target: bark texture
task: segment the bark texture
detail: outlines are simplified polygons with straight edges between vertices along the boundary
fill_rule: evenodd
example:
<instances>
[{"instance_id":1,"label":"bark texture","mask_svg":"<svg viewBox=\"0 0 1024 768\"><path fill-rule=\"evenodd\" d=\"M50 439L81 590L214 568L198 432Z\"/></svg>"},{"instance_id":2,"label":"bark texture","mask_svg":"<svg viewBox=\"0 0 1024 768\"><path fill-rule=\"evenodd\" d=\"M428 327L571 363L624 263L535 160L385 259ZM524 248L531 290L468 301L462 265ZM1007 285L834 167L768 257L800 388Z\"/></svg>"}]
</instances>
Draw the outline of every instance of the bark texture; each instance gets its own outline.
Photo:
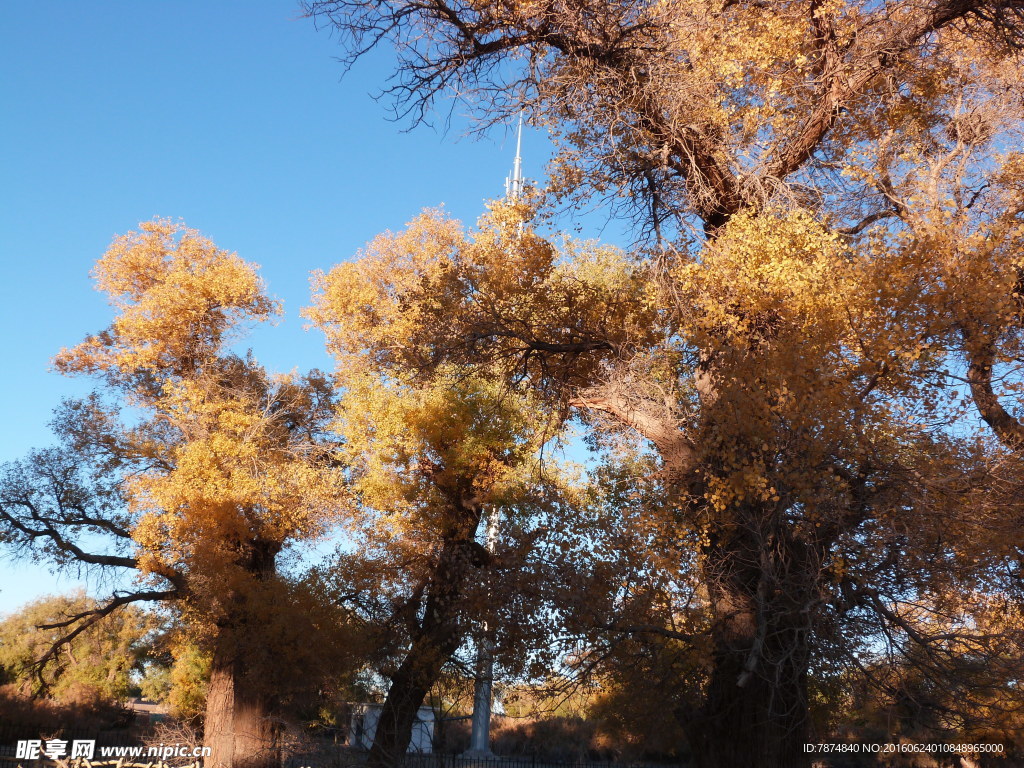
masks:
<instances>
[{"instance_id":1,"label":"bark texture","mask_svg":"<svg viewBox=\"0 0 1024 768\"><path fill-rule=\"evenodd\" d=\"M212 750L205 763L212 768L274 768L280 765L279 721L274 716L273 703L259 680L255 680L252 670L247 669L242 656L232 647L235 643L223 643L215 652L211 668L211 678L208 690L205 726L205 742Z\"/></svg>"},{"instance_id":2,"label":"bark texture","mask_svg":"<svg viewBox=\"0 0 1024 768\"><path fill-rule=\"evenodd\" d=\"M258 585L276 577L276 557L282 547L275 541L257 539L239 547L244 553L237 562L252 579L250 593L236 593L224 601L231 607L219 623L212 661L203 739L212 752L205 764L210 768L276 768L281 765L280 733L281 729L273 676L276 665L261 629L264 623L260 613Z\"/></svg>"},{"instance_id":3,"label":"bark texture","mask_svg":"<svg viewBox=\"0 0 1024 768\"><path fill-rule=\"evenodd\" d=\"M472 568L479 566L485 551L473 539L482 512L478 505L462 505L466 515L461 526L445 539L427 587L423 616L408 653L395 674L381 713L369 757L368 768L391 768L400 764L409 744L418 710L446 664L461 644L464 634L459 602L463 595L466 580Z\"/></svg>"},{"instance_id":4,"label":"bark texture","mask_svg":"<svg viewBox=\"0 0 1024 768\"><path fill-rule=\"evenodd\" d=\"M685 723L699 768L803 768L811 763L803 748L809 737L807 676L810 626L806 585L810 582L808 549L793 539L775 548L761 535L745 529L709 546L705 568L715 617L711 674L704 704L697 717Z\"/></svg>"}]
</instances>

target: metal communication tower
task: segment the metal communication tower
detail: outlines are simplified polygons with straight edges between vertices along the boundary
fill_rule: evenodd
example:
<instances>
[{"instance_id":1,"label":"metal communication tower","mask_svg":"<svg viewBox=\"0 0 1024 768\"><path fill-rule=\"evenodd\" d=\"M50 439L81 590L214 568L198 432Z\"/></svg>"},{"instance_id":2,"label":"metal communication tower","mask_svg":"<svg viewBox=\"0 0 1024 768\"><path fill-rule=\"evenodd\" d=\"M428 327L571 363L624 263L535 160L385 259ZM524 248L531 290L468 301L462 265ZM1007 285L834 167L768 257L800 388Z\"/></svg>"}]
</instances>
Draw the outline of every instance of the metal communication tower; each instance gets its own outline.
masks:
<instances>
[{"instance_id":1,"label":"metal communication tower","mask_svg":"<svg viewBox=\"0 0 1024 768\"><path fill-rule=\"evenodd\" d=\"M493 630L486 621L481 624L477 645L477 658L474 687L474 698L470 747L464 755L475 757L493 756L490 747L490 724L493 695ZM521 197L524 187L521 152L523 120L521 114L518 122L516 154L511 175L505 179L506 197L512 201ZM497 507L491 507L487 518L485 548L493 554L497 540L500 511Z\"/></svg>"}]
</instances>

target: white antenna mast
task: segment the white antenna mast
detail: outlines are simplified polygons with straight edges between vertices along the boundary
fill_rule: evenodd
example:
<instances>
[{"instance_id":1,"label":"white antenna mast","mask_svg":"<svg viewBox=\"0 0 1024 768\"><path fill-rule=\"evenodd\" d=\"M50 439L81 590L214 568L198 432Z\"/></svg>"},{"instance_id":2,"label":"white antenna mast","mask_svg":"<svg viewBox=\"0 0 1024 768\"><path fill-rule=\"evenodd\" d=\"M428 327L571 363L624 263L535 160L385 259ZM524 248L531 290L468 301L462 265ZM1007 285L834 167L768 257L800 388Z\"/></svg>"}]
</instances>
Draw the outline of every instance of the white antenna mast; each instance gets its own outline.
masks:
<instances>
[{"instance_id":1,"label":"white antenna mast","mask_svg":"<svg viewBox=\"0 0 1024 768\"><path fill-rule=\"evenodd\" d=\"M471 720L470 748L462 755L468 757L493 757L490 747L490 724L493 701L494 636L493 629L485 620L481 624L477 642L477 653L473 709ZM492 505L487 516L485 532L485 549L493 555L497 544L500 509Z\"/></svg>"},{"instance_id":2,"label":"white antenna mast","mask_svg":"<svg viewBox=\"0 0 1024 768\"><path fill-rule=\"evenodd\" d=\"M481 623L477 644L477 657L471 730L470 749L463 753L463 757L493 757L490 747L490 724L493 701L494 631L486 621ZM511 176L505 179L506 198L514 202L522 196L524 184L522 174L521 148L523 127L523 119L521 113L518 122L516 153ZM486 519L485 538L486 551L493 554L496 547L499 531L500 509L492 506ZM523 225L519 223L519 232L521 238Z\"/></svg>"},{"instance_id":3,"label":"white antenna mast","mask_svg":"<svg viewBox=\"0 0 1024 768\"><path fill-rule=\"evenodd\" d=\"M506 188L506 196L512 200L516 200L522 195L523 187L521 149L523 126L523 119L521 113L518 122L516 155L513 166L512 175L506 178L505 186Z\"/></svg>"}]
</instances>

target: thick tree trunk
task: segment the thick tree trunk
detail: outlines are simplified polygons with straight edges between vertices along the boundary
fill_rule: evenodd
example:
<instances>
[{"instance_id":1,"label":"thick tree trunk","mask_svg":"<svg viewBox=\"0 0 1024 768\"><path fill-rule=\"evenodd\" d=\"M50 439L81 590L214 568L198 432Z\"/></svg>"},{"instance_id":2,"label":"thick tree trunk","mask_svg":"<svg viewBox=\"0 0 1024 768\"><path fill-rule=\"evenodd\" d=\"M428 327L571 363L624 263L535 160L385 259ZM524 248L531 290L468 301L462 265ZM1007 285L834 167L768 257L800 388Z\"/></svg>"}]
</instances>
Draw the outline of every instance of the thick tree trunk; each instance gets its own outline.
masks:
<instances>
[{"instance_id":1,"label":"thick tree trunk","mask_svg":"<svg viewBox=\"0 0 1024 768\"><path fill-rule=\"evenodd\" d=\"M755 617L750 614L736 614L730 622L735 627L728 637L716 638L712 672L702 716L690 724L689 733L696 763L701 768L801 768L810 764L804 746L808 739L807 678L807 633L796 628L772 627L767 632L777 634L773 641L764 643L773 647L754 650L760 642L756 636ZM764 654L750 670L752 653Z\"/></svg>"},{"instance_id":2,"label":"thick tree trunk","mask_svg":"<svg viewBox=\"0 0 1024 768\"><path fill-rule=\"evenodd\" d=\"M808 602L801 546L791 543L782 557L773 547L770 562L762 542L755 542L752 537L744 537L710 553L714 561L708 565L709 589L715 615L712 667L702 711L698 717L686 724L696 764L701 768L807 768L811 758L803 749L809 738L808 694L809 634Z\"/></svg>"},{"instance_id":3,"label":"thick tree trunk","mask_svg":"<svg viewBox=\"0 0 1024 768\"><path fill-rule=\"evenodd\" d=\"M444 639L438 638L422 638L410 651L402 665L392 678L392 684L380 715L374 740L368 760L368 768L392 768L400 764L408 748L417 714L430 689L439 677L443 667L458 647L461 637Z\"/></svg>"},{"instance_id":4,"label":"thick tree trunk","mask_svg":"<svg viewBox=\"0 0 1024 768\"><path fill-rule=\"evenodd\" d=\"M278 662L274 654L281 651L269 646L261 630L265 622L266 597L259 594L258 586L276 575L275 558L281 547L277 542L257 539L247 543L239 563L252 578L251 591L238 591L224 602L231 607L220 622L213 655L205 716L204 741L212 750L205 762L206 768L277 768L281 765L280 726L272 677Z\"/></svg>"},{"instance_id":5,"label":"thick tree trunk","mask_svg":"<svg viewBox=\"0 0 1024 768\"><path fill-rule=\"evenodd\" d=\"M400 765L408 747L417 713L430 689L438 679L444 666L461 644L463 635L458 602L462 596L467 576L478 555L472 537L479 520L479 510L475 510L458 537L449 539L445 542L429 583L423 619L406 658L395 673L379 719L368 761L368 768L393 768Z\"/></svg>"},{"instance_id":6,"label":"thick tree trunk","mask_svg":"<svg viewBox=\"0 0 1024 768\"><path fill-rule=\"evenodd\" d=\"M205 745L211 747L211 754L204 764L210 768L274 768L280 765L279 725L269 696L260 681L255 679L252 670L246 668L245 660L231 640L218 643L212 663L205 718Z\"/></svg>"}]
</instances>

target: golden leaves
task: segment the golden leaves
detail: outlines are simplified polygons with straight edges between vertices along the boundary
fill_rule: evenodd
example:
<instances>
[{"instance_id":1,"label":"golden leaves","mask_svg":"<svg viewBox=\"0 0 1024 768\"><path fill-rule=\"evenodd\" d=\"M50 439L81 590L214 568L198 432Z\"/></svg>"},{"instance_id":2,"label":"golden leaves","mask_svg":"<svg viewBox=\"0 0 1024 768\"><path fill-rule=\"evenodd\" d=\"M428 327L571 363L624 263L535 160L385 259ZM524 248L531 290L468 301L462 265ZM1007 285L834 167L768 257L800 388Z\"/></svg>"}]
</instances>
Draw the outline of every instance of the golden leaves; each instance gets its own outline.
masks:
<instances>
[{"instance_id":1,"label":"golden leaves","mask_svg":"<svg viewBox=\"0 0 1024 768\"><path fill-rule=\"evenodd\" d=\"M367 514L363 533L381 540L403 533L415 540L445 535L474 516L466 511L494 504L513 507L536 486L537 456L540 446L557 435L557 417L528 391L513 386L509 366L480 354L482 346L519 344L514 338L490 335L512 317L527 323L570 325L566 320L552 318L580 306L576 300L567 305L551 294L560 285L579 293L589 284L575 276L570 286L563 274L558 251L528 227L529 206L495 204L472 234L437 210L425 212L400 233L386 233L373 240L359 258L316 277L314 305L304 313L323 331L338 362L336 381L342 393L335 427L342 439L339 457L351 469L353 486ZM607 282L608 272L596 269L594 275Z\"/></svg>"},{"instance_id":2,"label":"golden leaves","mask_svg":"<svg viewBox=\"0 0 1024 768\"><path fill-rule=\"evenodd\" d=\"M658 331L655 312L644 300L642 269L618 250L565 241L560 248L536 234L526 219L531 213L527 206L496 203L471 234L439 212L425 212L398 234L386 233L373 240L357 261L336 266L329 274L315 276L314 305L303 313L325 332L330 350L347 368L370 367L401 380L449 362L482 363L484 347L502 349L493 353L511 360L524 352L524 337L506 333L510 325L546 344L604 345L609 349L630 343L639 344ZM596 366L600 359L588 359L578 364Z\"/></svg>"},{"instance_id":3,"label":"golden leaves","mask_svg":"<svg viewBox=\"0 0 1024 768\"><path fill-rule=\"evenodd\" d=\"M159 559L172 563L187 562L193 571L230 565L243 543L258 540L282 546L285 542L314 538L342 520L350 506L348 489L339 470L331 467L328 447L317 445L288 428L282 408L290 398L301 397L306 384L285 376L257 391L211 383L203 377L167 385L158 411L184 435L170 453L171 471L145 473L128 481L129 498L137 511L143 513L134 536L147 550L160 552Z\"/></svg>"},{"instance_id":4,"label":"golden leaves","mask_svg":"<svg viewBox=\"0 0 1024 768\"><path fill-rule=\"evenodd\" d=\"M433 330L444 331L447 319L469 288L460 274L460 249L464 243L461 225L436 211L423 213L398 235L387 232L374 239L356 261L339 264L328 275L314 274L315 303L302 313L326 332L329 351L358 365L356 358L366 354L377 364L385 365L397 360L429 357Z\"/></svg>"},{"instance_id":5,"label":"golden leaves","mask_svg":"<svg viewBox=\"0 0 1024 768\"><path fill-rule=\"evenodd\" d=\"M115 448L126 457L148 457L139 467L128 462L122 488L135 524L132 531L141 571L189 579L192 600L206 599L199 583L250 579L260 557L272 559L288 543L317 537L339 521L351 507L348 488L319 433L330 418L330 398L318 377L272 376L252 359L231 355L226 346L245 323L266 321L280 312L279 304L268 296L254 266L221 249L194 230L162 220L140 224L140 230L117 238L93 270L98 289L106 292L118 313L109 329L58 355L54 363L61 372L99 374L113 392L138 408L138 424L130 427L104 423L103 429L119 430Z\"/></svg>"},{"instance_id":6,"label":"golden leaves","mask_svg":"<svg viewBox=\"0 0 1024 768\"><path fill-rule=\"evenodd\" d=\"M699 347L771 345L781 334L798 334L804 339L828 335L837 343L843 333L833 326L845 324L850 275L838 237L803 211L788 214L755 216L745 214L733 218L727 230L702 254L700 262L681 264L675 275L677 289L692 311L685 330Z\"/></svg>"},{"instance_id":7,"label":"golden leaves","mask_svg":"<svg viewBox=\"0 0 1024 768\"><path fill-rule=\"evenodd\" d=\"M96 373L126 377L148 370L166 370L170 375L201 366L204 360L222 352L225 333L246 321L264 321L281 312L278 303L267 296L254 268L232 254L220 250L198 232L164 219L140 224L140 230L117 238L92 271L98 289L106 293L119 313L110 329L70 350L64 349L54 360L55 367L63 373Z\"/></svg>"}]
</instances>

